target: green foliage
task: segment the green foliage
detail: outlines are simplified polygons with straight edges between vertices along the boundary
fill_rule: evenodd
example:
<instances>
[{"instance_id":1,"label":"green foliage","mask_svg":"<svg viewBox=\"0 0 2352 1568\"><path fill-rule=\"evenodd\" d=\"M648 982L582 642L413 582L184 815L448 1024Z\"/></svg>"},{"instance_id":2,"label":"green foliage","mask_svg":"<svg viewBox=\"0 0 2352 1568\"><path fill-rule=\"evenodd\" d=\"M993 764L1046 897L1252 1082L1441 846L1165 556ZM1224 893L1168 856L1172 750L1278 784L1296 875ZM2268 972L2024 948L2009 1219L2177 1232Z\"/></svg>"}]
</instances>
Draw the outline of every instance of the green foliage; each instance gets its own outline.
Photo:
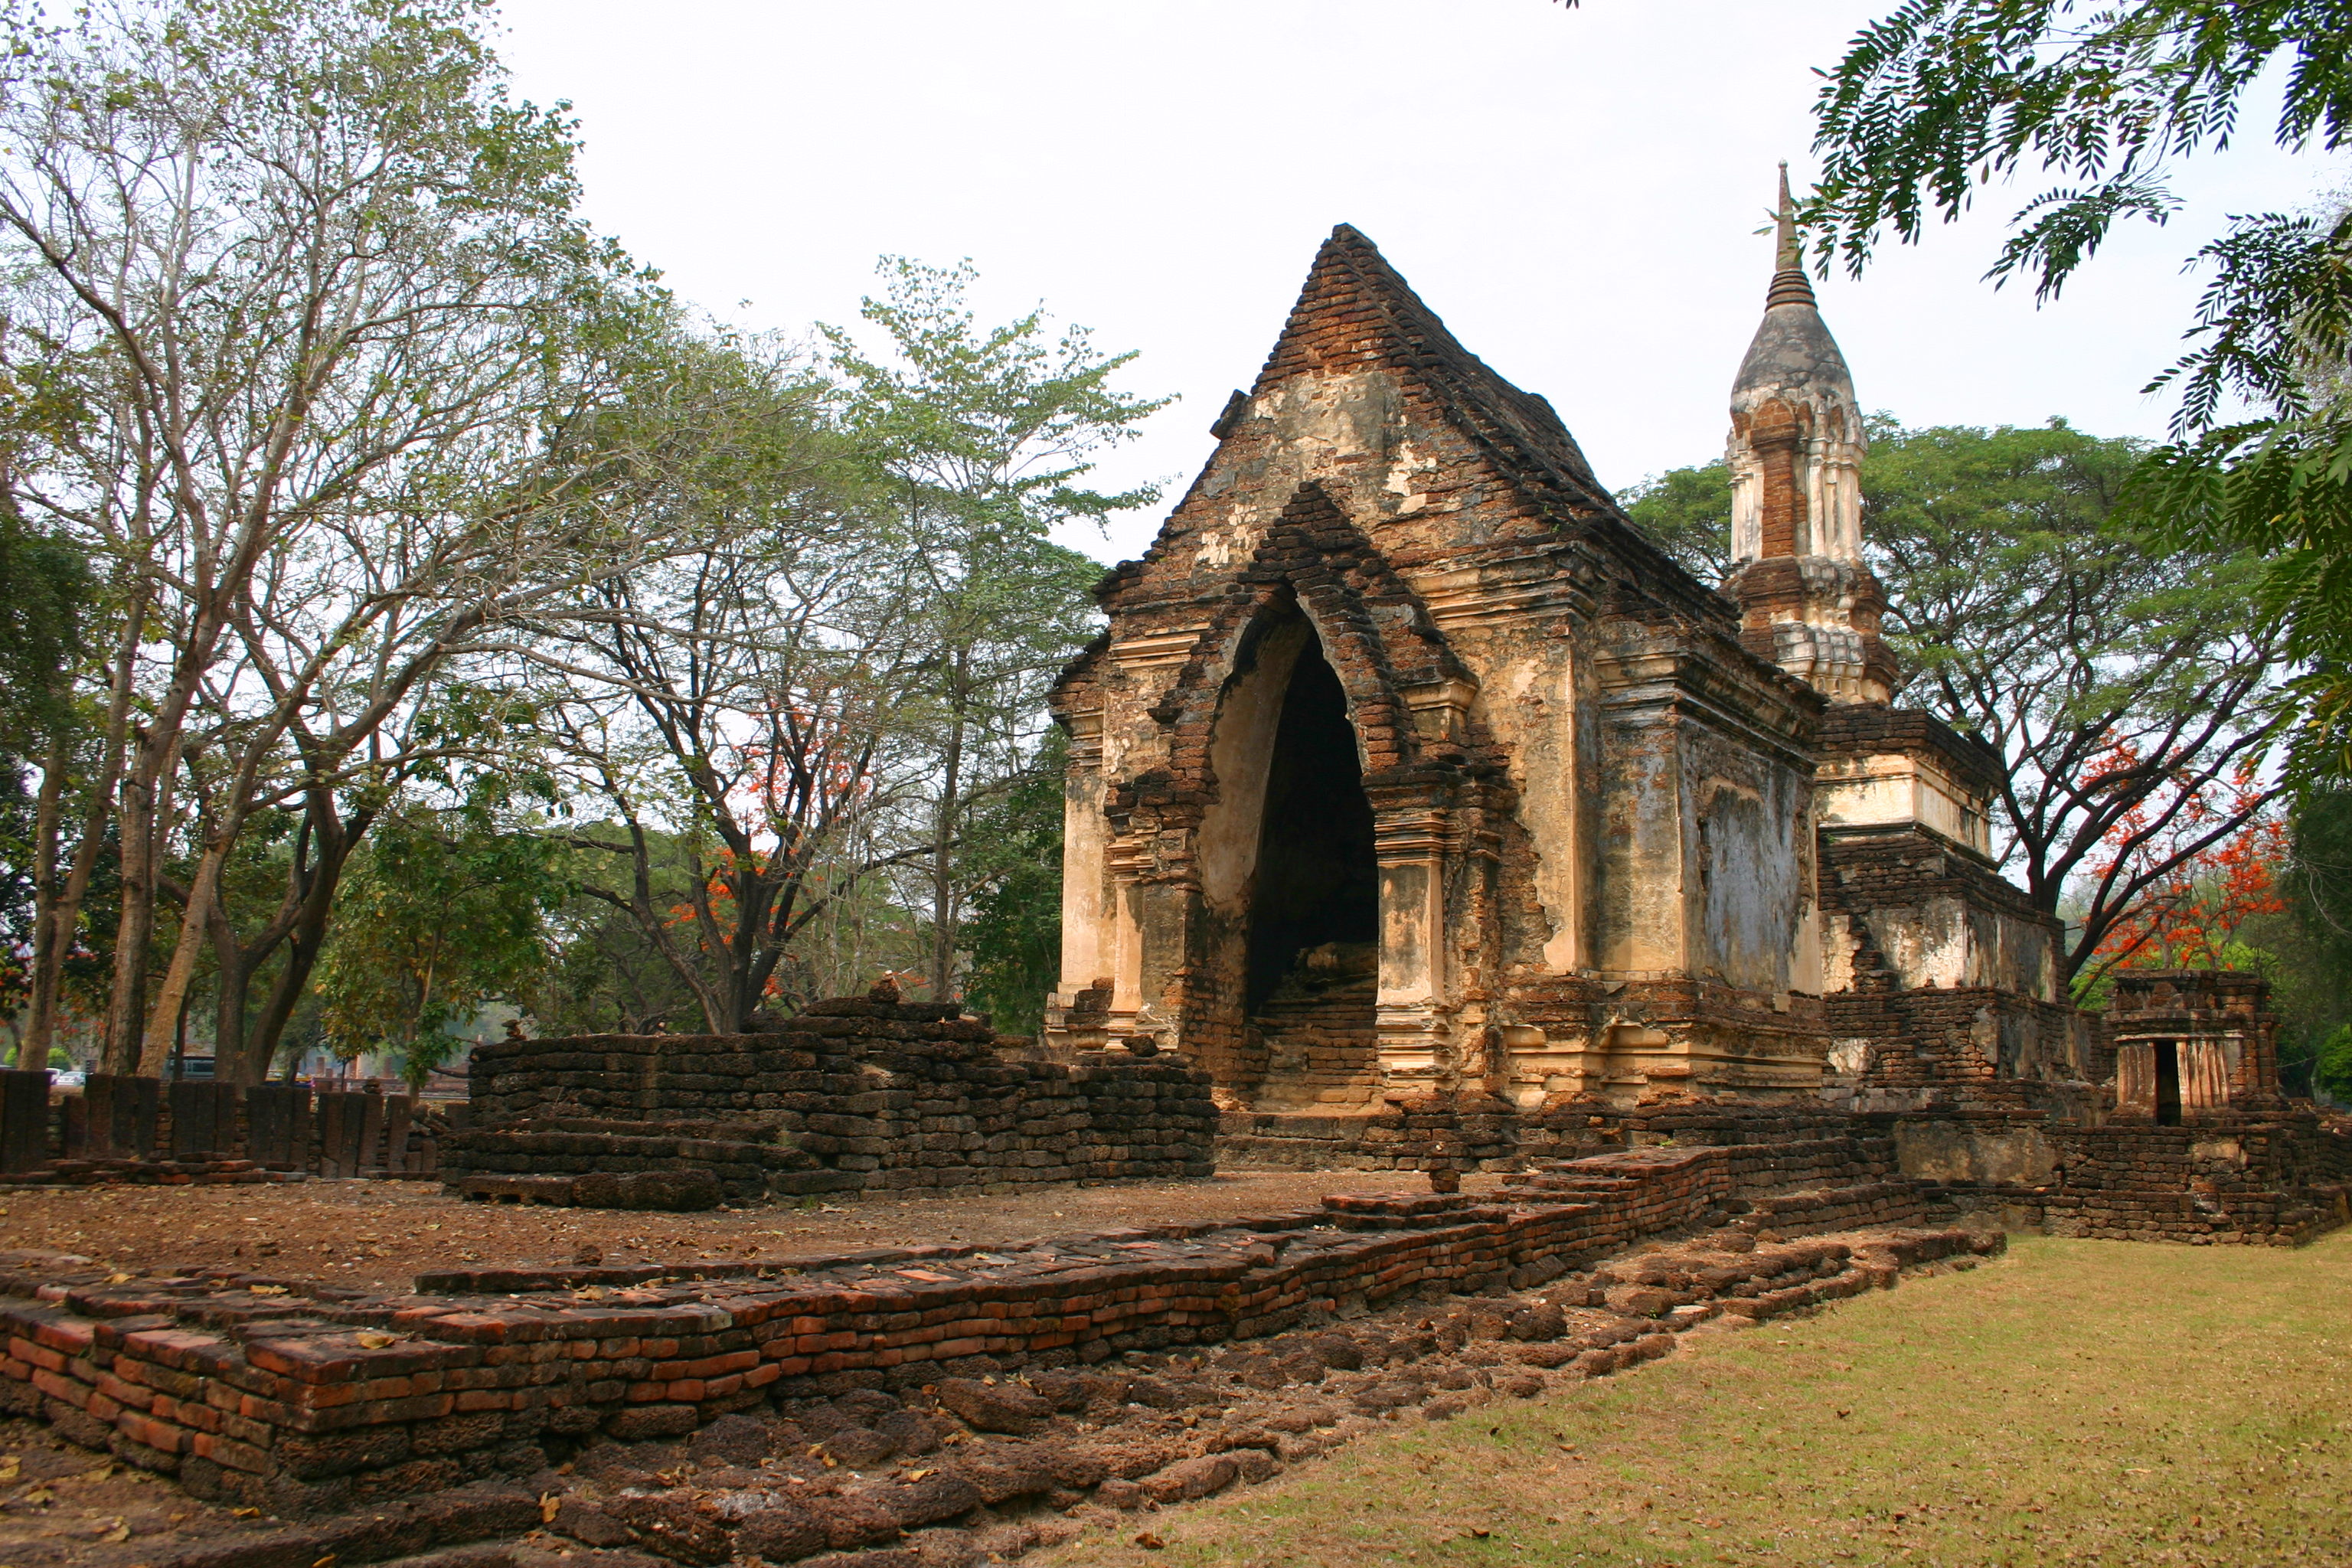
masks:
<instances>
[{"instance_id":1,"label":"green foliage","mask_svg":"<svg viewBox=\"0 0 2352 1568\"><path fill-rule=\"evenodd\" d=\"M666 296L577 219L576 133L568 113L515 101L488 38L494 11L481 0L96 0L52 27L32 7L7 7L0 73L0 309L10 331L0 426L12 497L88 554L140 637L110 661L106 710L131 715L78 778L110 781L62 820L100 828L119 811L125 906L108 1034L113 1067L153 1066L204 973L215 977L222 1070L251 1082L303 988L344 859L417 755L445 743L413 723L446 662L573 605L563 591L666 541L615 526L564 463L568 439L610 395L615 367L669 308ZM302 813L300 848L268 914L218 902L247 825L291 803ZM156 917L157 862L189 848L184 921ZM148 936L160 924L178 933L151 994ZM245 991L258 978L269 988L247 1029Z\"/></svg>"},{"instance_id":2,"label":"green foliage","mask_svg":"<svg viewBox=\"0 0 2352 1568\"><path fill-rule=\"evenodd\" d=\"M547 960L542 921L567 890L551 866L551 846L534 834L503 829L477 804L446 813L408 812L386 819L348 874L337 898L338 936L320 963L313 984L323 1003L321 1022L329 1047L346 1058L370 1049L396 1048L410 1083L419 1085L457 1046L450 1026L470 1019L490 1002L515 997L538 976Z\"/></svg>"},{"instance_id":3,"label":"green foliage","mask_svg":"<svg viewBox=\"0 0 2352 1568\"><path fill-rule=\"evenodd\" d=\"M2340 1026L2326 1038L2316 1052L2312 1075L2314 1085L2337 1102L2352 1102L2352 1023Z\"/></svg>"},{"instance_id":4,"label":"green foliage","mask_svg":"<svg viewBox=\"0 0 2352 1568\"><path fill-rule=\"evenodd\" d=\"M922 704L909 698L922 610L904 536L830 418L827 384L781 340L678 331L644 357L621 405L602 414L580 448L582 462L619 474L613 498L633 533L678 542L676 551L614 573L593 587L589 613L541 625L521 677L546 717L515 740L519 763L551 763L578 822L561 832L583 894L633 921L632 954L657 959L696 996L705 1029L736 1030L762 1005L787 1003L777 973L813 920L906 848L880 838L900 795ZM639 967L633 982L592 1006L646 1023L671 1018L667 982ZM619 927L567 913L565 928L617 942Z\"/></svg>"},{"instance_id":5,"label":"green foliage","mask_svg":"<svg viewBox=\"0 0 2352 1568\"><path fill-rule=\"evenodd\" d=\"M2056 293L2122 218L2164 221L2181 205L2169 188L2169 163L2230 141L2249 89L2281 56L2290 60L2273 139L2290 151L2336 150L2352 130L2352 81L2342 46L2346 14L2329 0L2135 0L2088 13L2072 0L1909 0L1857 36L1816 102L1817 142L1829 160L1806 216L1857 271L1888 226L1906 242L1920 238L1931 212L1948 222L1969 207L1979 187L2044 171L2066 182L2037 195L2017 215L1993 277L2033 273L2042 294Z\"/></svg>"},{"instance_id":6,"label":"green foliage","mask_svg":"<svg viewBox=\"0 0 2352 1568\"><path fill-rule=\"evenodd\" d=\"M23 1006L29 991L37 910L35 868L40 861L39 815L28 763L52 766L73 752L55 746L74 721L72 679L94 588L83 555L68 540L27 529L14 506L0 502L0 1016L13 1016Z\"/></svg>"},{"instance_id":7,"label":"green foliage","mask_svg":"<svg viewBox=\"0 0 2352 1568\"><path fill-rule=\"evenodd\" d=\"M1174 400L1145 400L1111 387L1109 379L1137 355L1099 355L1086 327L1070 326L1053 341L1041 310L992 328L982 328L963 299L978 274L968 260L946 269L892 256L881 261L886 295L865 300L860 314L888 335L893 360L875 359L841 328L822 328L847 389L846 424L862 447L898 481L919 489L921 503L986 520L1006 534L1031 537L1066 521L1102 518L1157 500L1155 488L1108 494L1076 484L1093 468L1089 454L1134 437L1133 426Z\"/></svg>"},{"instance_id":8,"label":"green foliage","mask_svg":"<svg viewBox=\"0 0 2352 1568\"><path fill-rule=\"evenodd\" d=\"M1710 585L1719 581L1730 568L1728 548L1733 487L1727 462L1718 461L1653 476L1630 488L1619 498L1628 516L1693 575Z\"/></svg>"},{"instance_id":9,"label":"green foliage","mask_svg":"<svg viewBox=\"0 0 2352 1568\"><path fill-rule=\"evenodd\" d=\"M962 940L971 957L964 993L974 1009L991 1014L1000 1033L1034 1035L1042 1029L1044 1002L1059 979L1066 737L1057 727L1050 731L1031 763L1002 792L975 806L967 823L963 848L963 869L975 888Z\"/></svg>"},{"instance_id":10,"label":"green foliage","mask_svg":"<svg viewBox=\"0 0 2352 1568\"><path fill-rule=\"evenodd\" d=\"M969 261L946 269L887 257L885 296L864 301L863 317L888 337L890 358L872 358L842 329L824 328L844 387L843 424L897 498L919 594L924 647L918 689L939 760L931 793L932 988L950 992L961 905L982 883L956 866L974 802L1022 773L1050 676L1076 653L1098 623L1087 591L1101 574L1095 562L1051 540L1052 530L1153 503L1156 488L1111 494L1083 486L1095 453L1134 437L1140 422L1173 400L1141 398L1112 387L1109 380L1136 356L1099 354L1084 327L1068 327L1054 338L1040 310L995 327L981 327L964 298L977 275Z\"/></svg>"},{"instance_id":11,"label":"green foliage","mask_svg":"<svg viewBox=\"0 0 2352 1568\"><path fill-rule=\"evenodd\" d=\"M2060 181L2019 209L1990 278L2033 277L2041 297L2055 296L2122 220L2164 221L2180 207L2169 181L2179 160L2227 144L2257 83L2275 68L2283 92L2272 140L2292 153L2335 153L2352 136L2352 55L2343 47L2348 16L2334 0L2136 0L2090 12L2066 0L1911 0L1860 34L1816 102L1817 139L1826 167L1802 216L1828 251L1859 272L1885 231L1915 243L1932 216L1956 219L1981 188L2043 170ZM2179 392L2171 444L2148 455L2125 505L2184 549L2204 554L2247 549L2267 560L2255 614L2287 628L2282 652L2306 668L2292 689L2303 710L2291 756L2299 783L2352 775L2352 413L2345 394L2352 327L2352 210L2324 215L2242 214L2196 256L2209 280L2185 336L2193 346L2147 390ZM2223 414L2242 405L2257 416L2223 426Z\"/></svg>"},{"instance_id":12,"label":"green foliage","mask_svg":"<svg viewBox=\"0 0 2352 1568\"><path fill-rule=\"evenodd\" d=\"M2132 504L2189 551L2233 545L2251 549L2267 563L2252 612L2289 631L2281 651L2301 668L2290 684L2302 707L2289 754L2292 779L2304 789L2352 779L2352 423L2329 412L2300 420L2248 421L2154 453L2134 488Z\"/></svg>"},{"instance_id":13,"label":"green foliage","mask_svg":"<svg viewBox=\"0 0 2352 1568\"><path fill-rule=\"evenodd\" d=\"M530 1010L541 1035L693 1031L702 1026L701 1004L695 991L627 906L587 890L610 874L609 855L577 846L583 840L625 841L625 830L615 824L574 824L561 839L550 838L556 857L550 864L570 883L570 896L549 914L550 963L530 994ZM695 866L688 844L676 834L648 834L646 845L646 908L670 916L688 907Z\"/></svg>"},{"instance_id":14,"label":"green foliage","mask_svg":"<svg viewBox=\"0 0 2352 1568\"><path fill-rule=\"evenodd\" d=\"M2289 821L2293 857L2283 879L2287 910L2268 923L2263 932L2278 961L2264 971L2274 982L2274 1005L2282 1018L2282 1076L2293 1079L2305 1076L2339 1099L2352 1100L2352 1082L2332 1089L2323 1075L2329 1049L2351 1049L2341 1045L2352 1025L2352 789L2335 784L2305 791L2295 801ZM2352 1057L2338 1058L2351 1070Z\"/></svg>"},{"instance_id":15,"label":"green foliage","mask_svg":"<svg viewBox=\"0 0 2352 1568\"><path fill-rule=\"evenodd\" d=\"M13 506L0 505L0 757L33 751L71 718L71 666L81 651L81 625L89 610L93 586L83 553L69 540L27 528Z\"/></svg>"},{"instance_id":16,"label":"green foliage","mask_svg":"<svg viewBox=\"0 0 2352 1568\"><path fill-rule=\"evenodd\" d=\"M30 982L29 955L34 939L37 905L33 871L37 809L26 768L15 759L0 752L0 1017L13 1017L26 1005Z\"/></svg>"}]
</instances>

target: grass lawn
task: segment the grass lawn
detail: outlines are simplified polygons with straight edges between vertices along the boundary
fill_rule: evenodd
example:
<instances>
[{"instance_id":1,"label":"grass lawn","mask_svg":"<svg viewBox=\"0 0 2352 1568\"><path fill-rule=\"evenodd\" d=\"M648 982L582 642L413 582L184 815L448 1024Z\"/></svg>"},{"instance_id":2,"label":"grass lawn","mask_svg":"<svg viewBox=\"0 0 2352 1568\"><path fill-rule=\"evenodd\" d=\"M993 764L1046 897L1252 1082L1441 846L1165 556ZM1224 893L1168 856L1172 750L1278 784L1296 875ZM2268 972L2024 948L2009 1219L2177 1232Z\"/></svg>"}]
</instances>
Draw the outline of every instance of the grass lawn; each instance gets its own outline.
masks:
<instances>
[{"instance_id":1,"label":"grass lawn","mask_svg":"<svg viewBox=\"0 0 2352 1568\"><path fill-rule=\"evenodd\" d=\"M2297 1251L2026 1238L1975 1271L1914 1279L1809 1317L1738 1331L1704 1329L1664 1362L1527 1402L1496 1402L1445 1425L1412 1421L1255 1489L1129 1520L1116 1536L1091 1532L1044 1560L1055 1564L1222 1564L2044 1563L2352 1563L2352 1231Z\"/></svg>"}]
</instances>

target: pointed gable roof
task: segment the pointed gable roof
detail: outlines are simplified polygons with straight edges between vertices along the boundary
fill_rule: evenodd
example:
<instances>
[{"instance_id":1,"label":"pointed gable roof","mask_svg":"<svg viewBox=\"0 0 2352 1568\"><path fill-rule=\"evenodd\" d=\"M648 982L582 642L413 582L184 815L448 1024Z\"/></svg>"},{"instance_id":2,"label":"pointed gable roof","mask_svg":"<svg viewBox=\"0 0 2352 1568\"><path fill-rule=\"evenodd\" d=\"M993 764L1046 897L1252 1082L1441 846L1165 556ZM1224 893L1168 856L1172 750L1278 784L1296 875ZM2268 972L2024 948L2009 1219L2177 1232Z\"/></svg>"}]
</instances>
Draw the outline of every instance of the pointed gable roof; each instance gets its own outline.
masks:
<instances>
[{"instance_id":1,"label":"pointed gable roof","mask_svg":"<svg viewBox=\"0 0 2352 1568\"><path fill-rule=\"evenodd\" d=\"M1573 438L1547 400L1514 386L1464 347L1362 233L1343 222L1320 247L1304 288L1253 389L1253 397L1296 374L1387 367L1411 371L1459 429L1487 449L1504 473L1540 499L1559 500L1573 510L1616 510Z\"/></svg>"}]
</instances>

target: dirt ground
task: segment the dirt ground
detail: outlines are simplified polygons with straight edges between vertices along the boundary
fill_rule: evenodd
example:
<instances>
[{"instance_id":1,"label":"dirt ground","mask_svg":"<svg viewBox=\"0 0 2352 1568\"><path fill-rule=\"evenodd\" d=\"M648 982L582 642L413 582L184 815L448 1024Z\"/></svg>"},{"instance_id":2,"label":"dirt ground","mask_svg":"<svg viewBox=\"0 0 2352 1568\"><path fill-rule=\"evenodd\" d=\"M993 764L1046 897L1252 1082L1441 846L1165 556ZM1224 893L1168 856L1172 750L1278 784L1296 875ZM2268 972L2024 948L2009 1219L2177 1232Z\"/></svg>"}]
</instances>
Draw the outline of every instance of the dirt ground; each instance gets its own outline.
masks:
<instances>
[{"instance_id":1,"label":"dirt ground","mask_svg":"<svg viewBox=\"0 0 2352 1568\"><path fill-rule=\"evenodd\" d=\"M769 1259L872 1247L957 1242L997 1246L1084 1231L1237 1217L1316 1204L1327 1193L1429 1190L1418 1173L1238 1171L1194 1181L1127 1183L954 1197L866 1198L693 1214L651 1214L460 1202L432 1184L326 1179L270 1185L21 1189L0 1192L0 1247L77 1253L137 1271L213 1265L369 1289L406 1289L418 1271L474 1263L502 1266L571 1263L593 1247L605 1264L710 1259ZM1483 1191L1498 1178L1471 1176L1464 1189Z\"/></svg>"}]
</instances>

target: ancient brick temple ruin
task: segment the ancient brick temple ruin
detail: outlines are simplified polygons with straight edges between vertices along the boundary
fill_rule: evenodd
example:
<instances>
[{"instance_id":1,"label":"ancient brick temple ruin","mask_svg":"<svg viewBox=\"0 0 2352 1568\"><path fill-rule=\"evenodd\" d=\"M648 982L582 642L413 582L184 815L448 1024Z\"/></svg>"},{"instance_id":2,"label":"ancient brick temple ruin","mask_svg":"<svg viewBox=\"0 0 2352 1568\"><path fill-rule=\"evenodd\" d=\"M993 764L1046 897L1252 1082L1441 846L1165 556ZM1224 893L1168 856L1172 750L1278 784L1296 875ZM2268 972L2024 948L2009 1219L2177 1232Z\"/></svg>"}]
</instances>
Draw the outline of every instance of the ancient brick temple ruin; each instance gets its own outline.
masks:
<instances>
[{"instance_id":1,"label":"ancient brick temple ruin","mask_svg":"<svg viewBox=\"0 0 2352 1568\"><path fill-rule=\"evenodd\" d=\"M0 1406L251 1513L345 1515L318 1528L263 1525L183 1564L356 1562L542 1527L585 1547L639 1546L675 1561L968 1562L1010 1552L991 1510L1173 1502L1269 1475L1386 1419L1633 1365L1718 1315L1762 1320L1999 1250L2006 1229L2199 1243L2295 1244L2351 1217L2352 1131L2279 1091L2275 1023L2252 976L2151 970L2120 975L2104 1014L2077 1011L2060 987L2061 929L1997 873L1986 820L2001 759L1889 695L1897 682L1860 527L1864 423L1797 255L1784 187L1780 263L1732 395L1733 570L1717 587L1696 581L1626 521L1553 411L1468 354L1359 232L1334 231L1258 380L1216 420L1217 448L1148 553L1105 581L1109 626L1054 695L1070 743L1062 980L1036 1043L884 987L736 1036L509 1040L475 1056L470 1110L435 1138L440 1180L471 1197L666 1207L1210 1173L1213 1162L1428 1171L1439 1193L1328 1195L1307 1208L985 1247L959 1242L788 1258L448 1268L396 1294L201 1268L136 1276L83 1258L0 1253ZM52 1112L37 1071L0 1085L0 1176L54 1182L76 1153L156 1143L152 1093ZM184 1094L171 1104L173 1151L261 1162L176 1179L308 1174L308 1103ZM384 1119L351 1096L321 1106L318 1173L359 1174ZM631 1451L687 1437L697 1472Z\"/></svg>"},{"instance_id":2,"label":"ancient brick temple ruin","mask_svg":"<svg viewBox=\"0 0 2352 1568\"><path fill-rule=\"evenodd\" d=\"M1678 1099L1764 1109L1804 1105L1902 1126L1914 1177L2026 1190L2055 1181L2071 1134L2215 1116L2315 1119L2282 1100L2252 981L2122 986L2110 1021L2077 1011L2061 990L2062 927L1997 872L1987 822L2002 760L1927 713L1890 704L1899 671L1878 627L1885 600L1864 559L1859 470L1867 436L1849 373L1802 269L1784 178L1777 268L1731 395L1732 571L1714 587L1695 579L1626 520L1549 403L1509 384L1462 346L1361 233L1342 225L1326 243L1254 387L1235 394L1213 427L1219 444L1144 557L1114 569L1097 591L1110 626L1059 682L1054 708L1069 733L1062 982L1048 1005L1047 1043L1073 1059L1175 1051L1213 1077L1229 1158L1474 1167L1561 1149L1633 1108Z\"/></svg>"}]
</instances>

